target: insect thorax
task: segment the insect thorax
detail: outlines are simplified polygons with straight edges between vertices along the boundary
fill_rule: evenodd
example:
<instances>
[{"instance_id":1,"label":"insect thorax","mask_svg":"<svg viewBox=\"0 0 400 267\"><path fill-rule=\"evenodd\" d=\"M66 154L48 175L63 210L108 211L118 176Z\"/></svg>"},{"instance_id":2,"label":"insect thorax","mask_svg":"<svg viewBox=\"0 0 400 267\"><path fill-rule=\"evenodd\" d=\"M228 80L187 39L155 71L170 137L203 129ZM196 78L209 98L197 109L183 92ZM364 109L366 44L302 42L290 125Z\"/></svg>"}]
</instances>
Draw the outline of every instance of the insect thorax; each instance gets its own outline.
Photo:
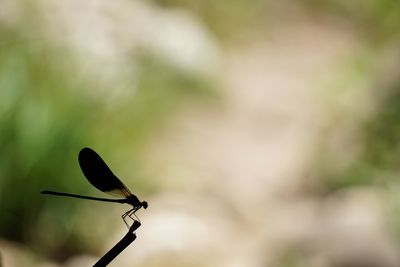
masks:
<instances>
[{"instance_id":1,"label":"insect thorax","mask_svg":"<svg viewBox=\"0 0 400 267\"><path fill-rule=\"evenodd\" d=\"M128 203L135 207L140 206L141 206L141 202L139 200L135 195L131 194L131 195L127 197L127 199Z\"/></svg>"}]
</instances>

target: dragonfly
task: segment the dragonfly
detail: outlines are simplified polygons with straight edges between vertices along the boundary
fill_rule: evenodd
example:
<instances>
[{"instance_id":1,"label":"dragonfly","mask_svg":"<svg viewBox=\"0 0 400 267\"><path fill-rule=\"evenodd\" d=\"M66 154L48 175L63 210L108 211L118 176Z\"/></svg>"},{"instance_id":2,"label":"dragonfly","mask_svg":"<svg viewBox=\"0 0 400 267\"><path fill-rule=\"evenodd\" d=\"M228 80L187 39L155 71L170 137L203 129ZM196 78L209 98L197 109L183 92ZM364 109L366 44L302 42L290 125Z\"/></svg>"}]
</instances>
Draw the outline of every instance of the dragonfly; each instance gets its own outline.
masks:
<instances>
[{"instance_id":1,"label":"dragonfly","mask_svg":"<svg viewBox=\"0 0 400 267\"><path fill-rule=\"evenodd\" d=\"M135 221L131 216L135 216L140 223L139 219L135 213L141 208L147 209L148 205L147 201L140 201L136 195L132 194L130 190L123 184L117 176L115 176L111 170L100 156L92 149L87 147L82 149L79 153L78 159L80 167L84 175L91 184L96 188L101 191L114 196L124 197L121 199L117 199L101 198L68 193L45 190L41 192L43 194L59 196L63 196L84 199L107 202L122 203L130 204L132 208L124 213L121 217L129 229L129 225L126 220L126 216Z\"/></svg>"}]
</instances>

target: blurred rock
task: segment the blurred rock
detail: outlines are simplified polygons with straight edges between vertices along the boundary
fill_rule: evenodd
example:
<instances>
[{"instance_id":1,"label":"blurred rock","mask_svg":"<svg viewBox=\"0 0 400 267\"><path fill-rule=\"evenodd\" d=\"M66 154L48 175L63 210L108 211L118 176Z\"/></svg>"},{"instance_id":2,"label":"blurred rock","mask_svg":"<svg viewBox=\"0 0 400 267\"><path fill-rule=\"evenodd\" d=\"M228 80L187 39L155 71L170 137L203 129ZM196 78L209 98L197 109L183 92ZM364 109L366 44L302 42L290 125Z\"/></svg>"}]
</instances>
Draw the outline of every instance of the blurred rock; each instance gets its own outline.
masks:
<instances>
[{"instance_id":1,"label":"blurred rock","mask_svg":"<svg viewBox=\"0 0 400 267\"><path fill-rule=\"evenodd\" d=\"M0 261L0 266L9 267L32 266L38 266L39 261L35 256L35 254L26 247L20 244L19 244L5 240L0 239L0 257L1 263Z\"/></svg>"},{"instance_id":2,"label":"blurred rock","mask_svg":"<svg viewBox=\"0 0 400 267\"><path fill-rule=\"evenodd\" d=\"M78 255L80 256L76 256L70 259L61 266L66 267L70 267L87 266L93 266L100 258L100 257L98 258L93 256L85 255Z\"/></svg>"},{"instance_id":3,"label":"blurred rock","mask_svg":"<svg viewBox=\"0 0 400 267\"><path fill-rule=\"evenodd\" d=\"M178 203L190 202L199 197L197 204L192 203L190 210L196 210L200 206L205 209L221 207L220 211L203 217L196 212L190 220L185 216L170 215L184 222L205 222L212 215L222 224L206 224L204 230L212 225L227 232L215 236L226 241L222 247L207 246L210 250L203 266L301 266L323 267L376 266L400 266L396 245L385 224L380 192L369 188L339 193L327 199L323 196L308 195L302 187L310 181L305 169L310 168L310 158L319 143L328 143L326 134L321 134L328 124L333 128L339 128L335 119L338 113L357 117L367 101L358 94L348 94L347 106L340 103L344 93L326 92L325 81L333 81L341 73L338 69L338 59L345 59L360 48L360 43L349 28L344 29L328 23L314 23L304 20L293 26L293 21L275 28L272 34L251 43L230 47L224 71L225 91L225 103L216 109L207 109L190 106L185 109L161 136L154 140L148 150L147 160L150 177L159 177L165 192L178 190L183 194L172 197ZM166 206L166 211L152 219L167 221L170 210L178 211L177 206ZM350 89L368 93L372 85L363 82ZM290 257L280 257L293 249L294 258L301 264L284 265ZM215 234L209 229L205 239L196 238L212 245ZM171 227L173 235L179 235L180 225L175 222ZM336 144L336 148L341 148L341 153L347 153L350 147ZM155 229L160 228L161 221L153 224ZM325 100L336 108L324 106ZM193 250L190 255L199 255L197 250ZM184 244L192 242L182 238ZM354 108L354 102L361 105Z\"/></svg>"},{"instance_id":4,"label":"blurred rock","mask_svg":"<svg viewBox=\"0 0 400 267\"><path fill-rule=\"evenodd\" d=\"M159 264L168 262L170 266L181 266L183 263L186 266L198 266L207 259L207 266L227 266L222 259L230 260L230 256L233 251L237 251L237 240L244 238L243 233L240 228L236 228L235 223L221 216L224 212L221 205L212 207L213 203L201 196L195 197L191 200L184 200L184 196L181 195L167 194L151 200L151 213L146 213L141 216L143 223L141 227L137 230L137 238L131 246L116 260L122 266L159 266ZM124 234L125 229L119 234L117 239Z\"/></svg>"},{"instance_id":5,"label":"blurred rock","mask_svg":"<svg viewBox=\"0 0 400 267\"><path fill-rule=\"evenodd\" d=\"M336 193L320 206L320 216L319 221L310 232L310 243L308 246L317 254L330 260L332 265L337 266L381 266L390 267L400 266L400 257L395 239L389 233L384 219L383 192L372 188L357 188Z\"/></svg>"},{"instance_id":6,"label":"blurred rock","mask_svg":"<svg viewBox=\"0 0 400 267\"><path fill-rule=\"evenodd\" d=\"M23 5L24 5L23 1L2 1L1 3L0 16L0 23L5 26L13 28L17 27L21 21L23 17L24 10ZM1 40L0 44L7 41L8 40Z\"/></svg>"}]
</instances>

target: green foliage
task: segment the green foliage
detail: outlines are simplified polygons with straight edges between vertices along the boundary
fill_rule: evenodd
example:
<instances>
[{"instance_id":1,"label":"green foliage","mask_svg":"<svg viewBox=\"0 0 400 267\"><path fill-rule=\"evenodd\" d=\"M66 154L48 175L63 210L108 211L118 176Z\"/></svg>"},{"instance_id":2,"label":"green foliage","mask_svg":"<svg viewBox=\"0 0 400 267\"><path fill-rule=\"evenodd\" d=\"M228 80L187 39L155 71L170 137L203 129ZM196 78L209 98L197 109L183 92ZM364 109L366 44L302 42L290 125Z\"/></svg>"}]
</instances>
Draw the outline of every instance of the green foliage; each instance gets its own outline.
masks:
<instances>
[{"instance_id":1,"label":"green foliage","mask_svg":"<svg viewBox=\"0 0 400 267\"><path fill-rule=\"evenodd\" d=\"M69 79L69 70L65 69L54 61L51 52L44 47L29 44L14 33L6 32L1 32L2 39L10 42L1 44L0 63L0 76L1 98L0 123L1 132L0 139L0 199L1 235L11 239L22 241L27 239L31 230L26 224L36 219L44 200L39 194L44 184L65 187L71 184L71 177L76 177L77 171L67 171L65 166L72 166L72 160L71 156L82 144L85 137L83 126L85 119L85 113L71 113L70 109L83 110L87 108L71 93L77 91L76 84Z\"/></svg>"},{"instance_id":2,"label":"green foliage","mask_svg":"<svg viewBox=\"0 0 400 267\"><path fill-rule=\"evenodd\" d=\"M367 38L374 42L379 43L396 39L398 40L400 36L400 1L392 0L358 0L354 1L340 0L329 0L325 1L313 0L284 1L279 4L274 1L263 1L259 0L253 1L238 0L232 1L225 1L221 0L215 1L208 0L202 1L188 0L190 1L176 0L155 0L158 4L168 7L183 7L192 11L202 17L209 27L222 38L230 38L239 36L246 31L249 32L249 28L257 28L254 32L265 29L268 25L268 18L274 16L277 10L279 14L285 15L284 11L291 12L293 7L300 7L311 10L308 14L312 16L333 15L340 17L345 21L358 25L361 30Z\"/></svg>"},{"instance_id":3,"label":"green foliage","mask_svg":"<svg viewBox=\"0 0 400 267\"><path fill-rule=\"evenodd\" d=\"M252 26L262 18L263 18L263 12L268 9L265 6L265 1L256 0L256 1L237 0L233 1L215 0L216 1L208 0L200 1L190 0L186 1L182 0L156 0L157 3L163 6L170 7L177 7L189 9L197 14L207 23L208 27L216 33L222 38L227 38L234 37L241 33L245 30Z\"/></svg>"},{"instance_id":4,"label":"green foliage","mask_svg":"<svg viewBox=\"0 0 400 267\"><path fill-rule=\"evenodd\" d=\"M398 137L400 136L400 83L392 88L379 106L376 113L365 123L361 130L364 137L362 141L362 149L359 158L342 174L342 178L337 180L337 186L341 184L344 186L347 184L358 184L367 182L380 183L380 184L391 181L400 170L399 160L400 156L400 141Z\"/></svg>"},{"instance_id":5,"label":"green foliage","mask_svg":"<svg viewBox=\"0 0 400 267\"><path fill-rule=\"evenodd\" d=\"M89 146L99 151L116 170L124 164L130 170L121 173L129 173L130 178L136 177L140 170L140 162L135 162L148 137L153 135L183 101L198 98L211 92L210 85L200 78L190 77L154 59L150 62L145 57L140 64L144 67L138 83L141 88L135 89L136 81L127 81L126 90L137 90L136 94L130 94L122 100L111 100L98 88L99 84L81 74L79 62L74 61L69 50L44 41L33 41L27 37L26 33L0 28L0 76L0 237L25 243L43 253L62 259L90 247L83 239L79 225L71 222L86 219L74 217L82 202L56 199L39 194L44 189L93 195L94 190L84 178L77 164L77 154L82 147ZM145 191L149 183L140 179L135 184L135 192Z\"/></svg>"},{"instance_id":6,"label":"green foliage","mask_svg":"<svg viewBox=\"0 0 400 267\"><path fill-rule=\"evenodd\" d=\"M278 266L281 267L301 267L306 266L308 265L306 261L307 256L305 252L304 253L304 248L293 246L295 247L290 247L283 250L285 251L280 252L278 258Z\"/></svg>"},{"instance_id":7,"label":"green foliage","mask_svg":"<svg viewBox=\"0 0 400 267\"><path fill-rule=\"evenodd\" d=\"M303 1L313 8L315 13L320 13L322 12L341 16L345 20L357 24L371 41L379 43L396 39L398 40L400 36L400 2L395 0L358 0L354 1L338 0L329 0L325 1L311 0L305 0Z\"/></svg>"},{"instance_id":8,"label":"green foliage","mask_svg":"<svg viewBox=\"0 0 400 267\"><path fill-rule=\"evenodd\" d=\"M400 157L400 142L399 138L400 134L400 80L399 84L395 86L385 98L378 111L365 128L366 133L367 133L365 141L366 145L364 151L364 155L365 161L378 167L384 169L389 169L399 171L400 167L398 160Z\"/></svg>"}]
</instances>

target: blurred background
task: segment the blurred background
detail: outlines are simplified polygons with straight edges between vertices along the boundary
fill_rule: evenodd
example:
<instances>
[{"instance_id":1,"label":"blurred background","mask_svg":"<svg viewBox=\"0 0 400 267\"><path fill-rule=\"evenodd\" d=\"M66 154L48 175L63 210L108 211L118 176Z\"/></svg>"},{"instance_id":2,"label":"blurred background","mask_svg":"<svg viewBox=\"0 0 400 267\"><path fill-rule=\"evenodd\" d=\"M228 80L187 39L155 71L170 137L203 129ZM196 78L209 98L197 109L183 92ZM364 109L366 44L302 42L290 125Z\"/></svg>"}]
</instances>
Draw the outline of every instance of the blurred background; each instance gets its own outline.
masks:
<instances>
[{"instance_id":1,"label":"blurred background","mask_svg":"<svg viewBox=\"0 0 400 267\"><path fill-rule=\"evenodd\" d=\"M91 266L128 231L120 217L130 206L40 195L43 189L102 197L106 196L89 184L79 169L77 155L82 147L91 147L99 153L118 177L141 199L149 201L149 209L137 212L143 223L137 231L137 239L109 266L317 267L400 267L400 2L388 0L332 0L236 1L208 0L93 0L89 1L67 0L2 0L0 6L0 251L2 266Z\"/></svg>"}]
</instances>

